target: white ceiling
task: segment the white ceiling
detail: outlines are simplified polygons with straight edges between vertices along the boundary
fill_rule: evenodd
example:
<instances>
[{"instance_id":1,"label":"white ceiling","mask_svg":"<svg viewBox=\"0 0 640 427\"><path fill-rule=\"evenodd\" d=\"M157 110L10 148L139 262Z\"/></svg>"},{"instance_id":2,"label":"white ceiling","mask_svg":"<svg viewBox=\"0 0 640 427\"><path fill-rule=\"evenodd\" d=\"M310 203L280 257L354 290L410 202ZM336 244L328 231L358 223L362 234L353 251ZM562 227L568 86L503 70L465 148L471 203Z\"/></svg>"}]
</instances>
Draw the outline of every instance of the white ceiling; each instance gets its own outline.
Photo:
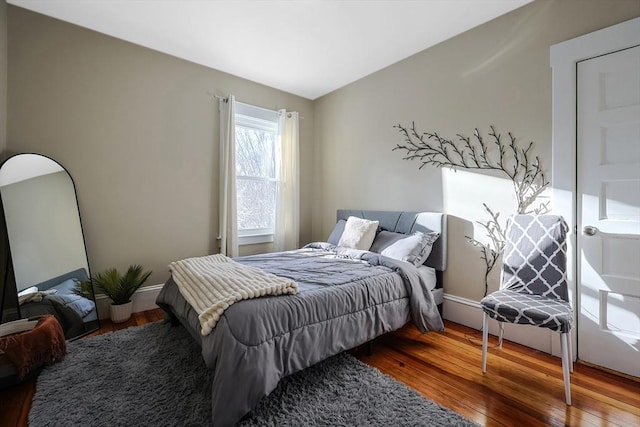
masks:
<instances>
[{"instance_id":1,"label":"white ceiling","mask_svg":"<svg viewBox=\"0 0 640 427\"><path fill-rule=\"evenodd\" d=\"M298 95L312 100L427 48L526 4L531 0L221 0L7 0L12 4L162 52Z\"/></svg>"}]
</instances>

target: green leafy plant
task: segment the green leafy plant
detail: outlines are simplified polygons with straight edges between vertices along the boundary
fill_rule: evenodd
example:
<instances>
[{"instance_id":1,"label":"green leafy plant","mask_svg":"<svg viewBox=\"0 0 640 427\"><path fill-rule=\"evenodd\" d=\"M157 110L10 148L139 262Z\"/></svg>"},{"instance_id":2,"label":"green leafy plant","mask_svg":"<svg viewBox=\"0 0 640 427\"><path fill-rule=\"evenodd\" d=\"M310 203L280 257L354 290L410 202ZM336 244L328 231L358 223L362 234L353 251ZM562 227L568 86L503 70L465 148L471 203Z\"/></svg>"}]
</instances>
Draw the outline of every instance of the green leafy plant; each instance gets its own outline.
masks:
<instances>
[{"instance_id":1,"label":"green leafy plant","mask_svg":"<svg viewBox=\"0 0 640 427\"><path fill-rule=\"evenodd\" d=\"M92 300L94 300L94 291L92 282L89 280L85 281L79 281L76 285L72 290L73 293L79 296Z\"/></svg>"},{"instance_id":2,"label":"green leafy plant","mask_svg":"<svg viewBox=\"0 0 640 427\"><path fill-rule=\"evenodd\" d=\"M73 290L77 294L83 296L92 285L111 299L113 305L125 304L129 302L133 294L141 287L151 274L151 271L144 272L141 265L136 264L130 266L123 276L115 267L98 274L92 278L90 282L82 282Z\"/></svg>"}]
</instances>

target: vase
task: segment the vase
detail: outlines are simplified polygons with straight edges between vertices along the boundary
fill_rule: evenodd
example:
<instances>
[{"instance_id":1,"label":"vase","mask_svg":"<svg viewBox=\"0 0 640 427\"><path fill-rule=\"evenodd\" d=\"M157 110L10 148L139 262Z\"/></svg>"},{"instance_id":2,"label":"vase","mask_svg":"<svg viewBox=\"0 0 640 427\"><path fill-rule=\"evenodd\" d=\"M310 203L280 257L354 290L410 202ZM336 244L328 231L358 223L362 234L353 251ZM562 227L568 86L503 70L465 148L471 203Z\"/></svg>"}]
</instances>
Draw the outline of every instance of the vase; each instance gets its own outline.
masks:
<instances>
[{"instance_id":1,"label":"vase","mask_svg":"<svg viewBox=\"0 0 640 427\"><path fill-rule=\"evenodd\" d=\"M131 317L132 309L132 300L124 304L112 304L110 307L110 315L112 323L121 323L127 321Z\"/></svg>"}]
</instances>

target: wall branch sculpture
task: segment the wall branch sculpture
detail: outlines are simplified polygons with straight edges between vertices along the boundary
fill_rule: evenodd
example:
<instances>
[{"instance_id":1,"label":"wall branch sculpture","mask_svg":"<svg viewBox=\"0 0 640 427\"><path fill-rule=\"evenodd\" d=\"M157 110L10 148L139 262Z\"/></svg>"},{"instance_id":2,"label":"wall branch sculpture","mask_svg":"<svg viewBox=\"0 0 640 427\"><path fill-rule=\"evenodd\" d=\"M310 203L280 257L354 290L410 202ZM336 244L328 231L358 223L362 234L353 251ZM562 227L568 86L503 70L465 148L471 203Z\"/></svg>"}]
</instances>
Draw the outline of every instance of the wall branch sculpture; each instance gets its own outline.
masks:
<instances>
[{"instance_id":1,"label":"wall branch sculpture","mask_svg":"<svg viewBox=\"0 0 640 427\"><path fill-rule=\"evenodd\" d=\"M511 180L517 201L516 212L520 214L541 214L549 211L549 202L538 202L537 199L549 184L537 156L532 158L533 141L525 148L519 147L516 139L509 131L506 142L492 125L487 139L476 128L472 137L457 134L455 139L448 139L435 132L420 132L413 121L410 129L399 124L394 126L404 138L404 143L396 145L393 151L398 150L405 152L404 160L416 160L420 162L419 170L428 165L453 169L486 170L500 173ZM465 236L471 244L480 248L481 256L485 263L485 296L488 291L488 277L504 250L505 232L499 221L500 213L491 209L486 203L482 204L490 218L484 222L476 221L484 230L489 239L489 243L483 243L472 237Z\"/></svg>"}]
</instances>

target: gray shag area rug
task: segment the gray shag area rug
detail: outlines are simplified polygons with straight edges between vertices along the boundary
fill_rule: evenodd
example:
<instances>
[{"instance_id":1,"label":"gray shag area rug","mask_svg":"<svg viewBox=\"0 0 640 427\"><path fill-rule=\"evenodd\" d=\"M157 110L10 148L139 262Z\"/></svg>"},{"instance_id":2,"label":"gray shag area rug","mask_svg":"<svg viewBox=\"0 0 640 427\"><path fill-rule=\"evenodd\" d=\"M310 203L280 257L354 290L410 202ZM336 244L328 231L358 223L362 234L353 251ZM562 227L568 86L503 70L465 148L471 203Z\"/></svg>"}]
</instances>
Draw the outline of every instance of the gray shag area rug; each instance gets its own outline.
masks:
<instances>
[{"instance_id":1,"label":"gray shag area rug","mask_svg":"<svg viewBox=\"0 0 640 427\"><path fill-rule=\"evenodd\" d=\"M211 372L205 366L198 346L184 328L160 322L75 341L68 344L68 354L62 362L46 368L38 378L29 419L30 427L83 425L92 426L211 426ZM277 388L240 422L239 426L471 426L476 425L459 415L424 398L420 394L349 355L340 354L303 371L283 379Z\"/></svg>"}]
</instances>

